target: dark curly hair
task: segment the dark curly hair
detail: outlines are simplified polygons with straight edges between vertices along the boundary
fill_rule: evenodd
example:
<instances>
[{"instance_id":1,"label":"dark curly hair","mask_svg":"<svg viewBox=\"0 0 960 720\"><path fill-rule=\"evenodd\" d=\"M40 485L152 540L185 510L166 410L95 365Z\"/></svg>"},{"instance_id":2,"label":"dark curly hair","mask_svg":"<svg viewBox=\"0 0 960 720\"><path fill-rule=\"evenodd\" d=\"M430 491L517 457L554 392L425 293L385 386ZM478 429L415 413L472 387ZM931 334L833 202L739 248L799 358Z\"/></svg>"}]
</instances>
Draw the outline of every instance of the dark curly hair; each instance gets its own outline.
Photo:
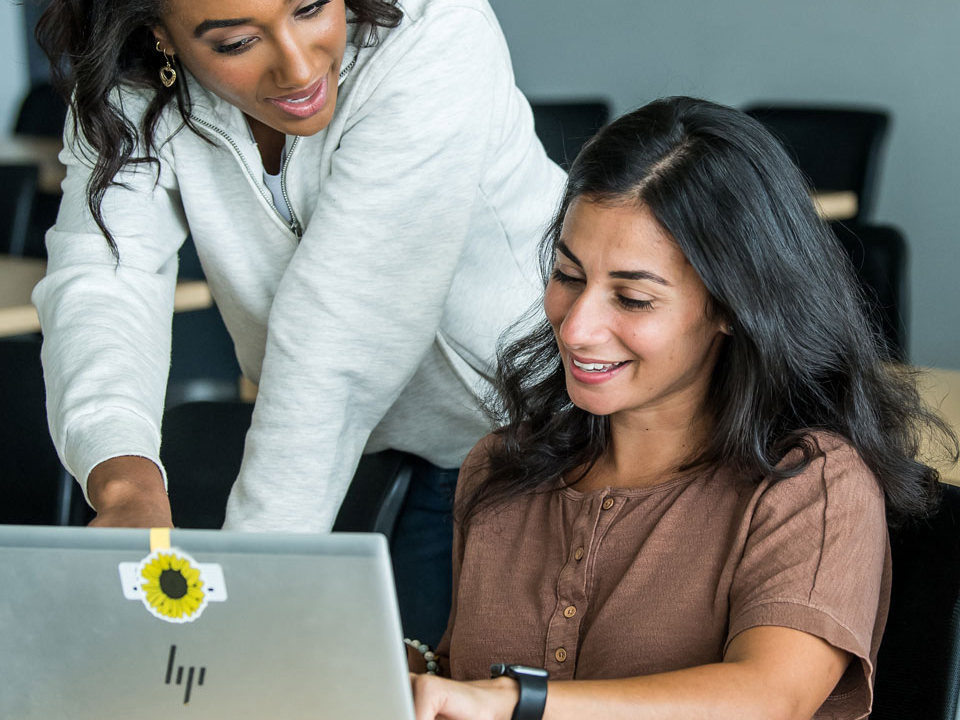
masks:
<instances>
[{"instance_id":1,"label":"dark curly hair","mask_svg":"<svg viewBox=\"0 0 960 720\"><path fill-rule=\"evenodd\" d=\"M714 424L707 443L679 469L693 472L731 466L745 477L782 479L800 473L818 453L810 431L829 431L848 440L883 486L890 523L930 512L938 500L938 472L917 459L925 434L956 463L958 440L949 426L922 404L912 372L892 365L883 342L870 327L850 263L829 228L818 218L803 178L778 142L759 124L739 111L702 100L680 97L658 100L611 123L588 144L572 164L563 200L541 247L541 270L547 283L566 211L575 199L644 206L670 234L707 287L713 312L730 324L734 333L725 339L712 378L707 402ZM486 461L489 480L468 495L457 510L462 521L479 509L553 486L561 478L572 484L603 455L609 444L609 418L588 413L570 403L556 340L549 324L543 319L518 340L500 349L494 410L502 427ZM797 462L783 463L784 455L798 449Z\"/></svg>"},{"instance_id":2,"label":"dark curly hair","mask_svg":"<svg viewBox=\"0 0 960 720\"><path fill-rule=\"evenodd\" d=\"M165 0L51 0L38 21L35 37L51 62L53 84L69 104L75 134L81 135L97 155L87 190L88 207L116 257L118 252L115 242L103 219L101 208L103 196L125 164L157 163L156 125L165 107L174 101L185 126L196 131L190 120L191 103L186 84L181 82L168 89L159 80L159 70L166 60L154 50L155 42L151 28L160 24ZM377 27L397 27L404 16L394 0L345 0L345 4L353 13L353 22L367 28L363 36L368 44L375 44ZM154 95L137 127L111 99L114 90L124 85L151 89ZM133 157L138 148L142 148L143 156Z\"/></svg>"}]
</instances>

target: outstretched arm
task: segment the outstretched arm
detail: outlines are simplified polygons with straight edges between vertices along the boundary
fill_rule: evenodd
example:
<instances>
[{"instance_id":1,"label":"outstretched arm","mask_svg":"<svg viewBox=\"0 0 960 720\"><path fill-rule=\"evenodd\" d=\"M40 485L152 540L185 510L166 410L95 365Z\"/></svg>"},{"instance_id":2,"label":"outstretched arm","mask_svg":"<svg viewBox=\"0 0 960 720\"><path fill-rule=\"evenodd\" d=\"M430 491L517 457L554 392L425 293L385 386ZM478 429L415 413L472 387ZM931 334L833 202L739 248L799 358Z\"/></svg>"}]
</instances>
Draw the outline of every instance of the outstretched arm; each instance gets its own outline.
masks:
<instances>
[{"instance_id":1,"label":"outstretched arm","mask_svg":"<svg viewBox=\"0 0 960 720\"><path fill-rule=\"evenodd\" d=\"M814 635L784 627L762 626L746 630L732 640L722 662L661 674L614 680L555 681L549 684L544 720L578 720L597 716L610 720L809 720L834 688L850 662L850 655ZM510 720L518 695L516 682L502 677L492 681L460 682L417 674L412 677L417 720Z\"/></svg>"}]
</instances>

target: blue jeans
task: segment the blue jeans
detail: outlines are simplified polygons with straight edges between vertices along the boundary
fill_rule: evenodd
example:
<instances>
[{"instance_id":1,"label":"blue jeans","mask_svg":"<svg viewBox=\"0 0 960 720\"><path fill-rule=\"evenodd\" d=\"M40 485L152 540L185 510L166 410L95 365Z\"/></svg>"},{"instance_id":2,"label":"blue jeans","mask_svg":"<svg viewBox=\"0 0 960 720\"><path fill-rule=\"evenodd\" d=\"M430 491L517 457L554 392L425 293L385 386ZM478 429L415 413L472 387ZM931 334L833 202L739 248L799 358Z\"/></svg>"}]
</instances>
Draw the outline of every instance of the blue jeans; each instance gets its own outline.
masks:
<instances>
[{"instance_id":1,"label":"blue jeans","mask_svg":"<svg viewBox=\"0 0 960 720\"><path fill-rule=\"evenodd\" d=\"M403 630L406 637L416 639L435 647L446 628L451 605L452 587L452 541L453 529L452 510L458 470L440 468L422 459L417 459L414 464L409 490L397 520L391 542L391 552Z\"/></svg>"}]
</instances>

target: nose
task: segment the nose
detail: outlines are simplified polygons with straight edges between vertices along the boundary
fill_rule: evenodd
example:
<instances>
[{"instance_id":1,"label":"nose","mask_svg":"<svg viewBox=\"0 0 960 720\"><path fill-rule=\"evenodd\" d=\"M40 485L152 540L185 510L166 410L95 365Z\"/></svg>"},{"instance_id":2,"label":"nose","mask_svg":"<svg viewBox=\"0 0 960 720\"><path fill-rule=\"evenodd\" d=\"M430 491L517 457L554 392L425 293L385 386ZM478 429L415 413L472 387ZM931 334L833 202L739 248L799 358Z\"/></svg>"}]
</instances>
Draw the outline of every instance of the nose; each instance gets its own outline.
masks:
<instances>
[{"instance_id":1,"label":"nose","mask_svg":"<svg viewBox=\"0 0 960 720\"><path fill-rule=\"evenodd\" d=\"M278 37L276 59L273 70L276 85L281 89L298 90L305 87L315 80L313 56L311 52L310 44L292 31Z\"/></svg>"},{"instance_id":2,"label":"nose","mask_svg":"<svg viewBox=\"0 0 960 720\"><path fill-rule=\"evenodd\" d=\"M587 288L576 297L569 307L561 324L559 334L562 341L568 348L577 349L599 348L610 339L610 311L600 294Z\"/></svg>"}]
</instances>

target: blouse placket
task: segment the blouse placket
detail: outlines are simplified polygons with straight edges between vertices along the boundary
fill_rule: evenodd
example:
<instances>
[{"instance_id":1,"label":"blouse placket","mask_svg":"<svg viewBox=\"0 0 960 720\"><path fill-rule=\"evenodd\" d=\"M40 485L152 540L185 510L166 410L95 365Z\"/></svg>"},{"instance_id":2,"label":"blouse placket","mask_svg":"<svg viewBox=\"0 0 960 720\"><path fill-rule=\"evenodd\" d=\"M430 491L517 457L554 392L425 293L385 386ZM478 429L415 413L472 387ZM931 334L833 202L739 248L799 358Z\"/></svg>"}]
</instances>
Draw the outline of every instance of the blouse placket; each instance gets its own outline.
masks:
<instances>
[{"instance_id":1,"label":"blouse placket","mask_svg":"<svg viewBox=\"0 0 960 720\"><path fill-rule=\"evenodd\" d=\"M589 607L588 587L602 539L624 501L605 493L597 493L584 498L581 508L572 526L566 561L559 574L557 585L557 601L547 627L543 667L549 670L552 679L574 679L576 670L581 625Z\"/></svg>"}]
</instances>

